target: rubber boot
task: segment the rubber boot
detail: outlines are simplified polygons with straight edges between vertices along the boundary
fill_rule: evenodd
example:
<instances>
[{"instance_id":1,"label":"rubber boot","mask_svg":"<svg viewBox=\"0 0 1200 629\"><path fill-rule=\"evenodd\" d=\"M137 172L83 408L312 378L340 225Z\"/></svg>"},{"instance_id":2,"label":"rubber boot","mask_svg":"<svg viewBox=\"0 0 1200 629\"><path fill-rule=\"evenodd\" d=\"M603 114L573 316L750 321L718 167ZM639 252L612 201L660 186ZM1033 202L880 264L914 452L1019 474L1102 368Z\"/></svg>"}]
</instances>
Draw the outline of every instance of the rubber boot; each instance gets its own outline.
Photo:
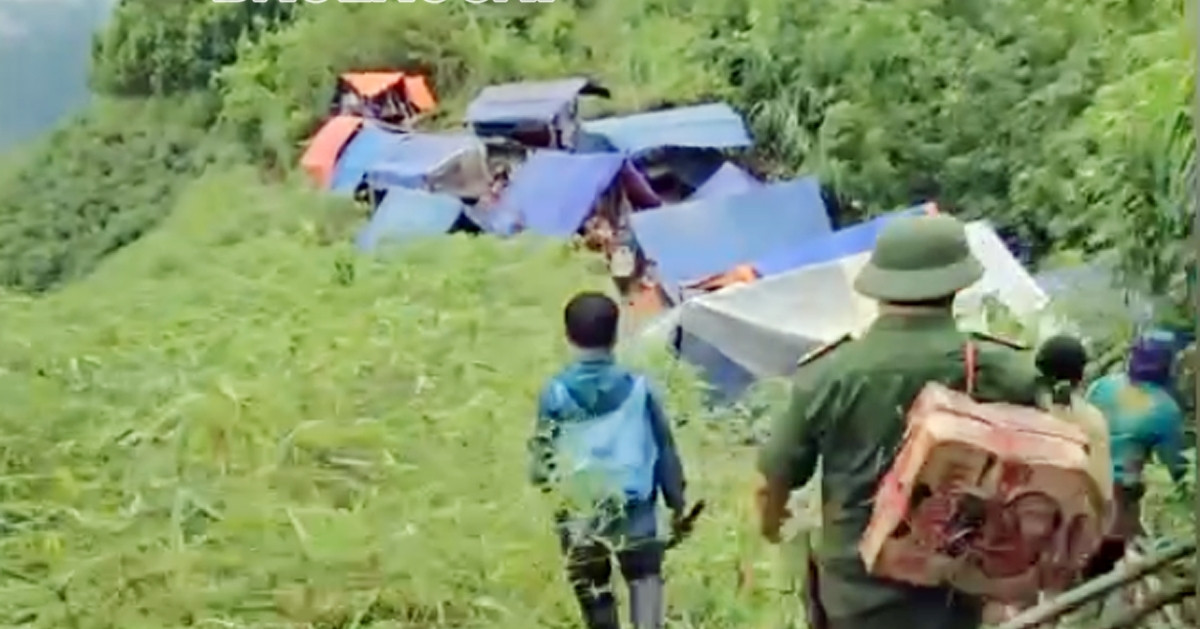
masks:
<instances>
[{"instance_id":1,"label":"rubber boot","mask_svg":"<svg viewBox=\"0 0 1200 629\"><path fill-rule=\"evenodd\" d=\"M629 583L630 601L630 619L634 629L661 629L664 625L665 606L664 595L664 583L662 577L655 575L634 580Z\"/></svg>"},{"instance_id":2,"label":"rubber boot","mask_svg":"<svg viewBox=\"0 0 1200 629\"><path fill-rule=\"evenodd\" d=\"M579 597L579 602L585 625L588 629L620 629L620 622L618 608L615 598L611 592L603 592L592 595Z\"/></svg>"}]
</instances>

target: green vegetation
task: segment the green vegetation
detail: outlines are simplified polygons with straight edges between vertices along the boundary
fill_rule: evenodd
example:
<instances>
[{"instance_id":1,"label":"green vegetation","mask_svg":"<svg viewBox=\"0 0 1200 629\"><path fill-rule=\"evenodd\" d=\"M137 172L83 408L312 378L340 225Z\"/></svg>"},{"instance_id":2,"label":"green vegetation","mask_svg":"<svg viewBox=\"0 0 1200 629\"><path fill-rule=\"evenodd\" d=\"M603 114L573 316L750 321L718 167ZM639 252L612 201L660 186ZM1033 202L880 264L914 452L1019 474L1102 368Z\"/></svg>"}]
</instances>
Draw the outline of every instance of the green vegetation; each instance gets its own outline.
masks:
<instances>
[{"instance_id":1,"label":"green vegetation","mask_svg":"<svg viewBox=\"0 0 1200 629\"><path fill-rule=\"evenodd\" d=\"M934 195L949 209L1007 224L1031 237L1038 252L1116 249L1133 282L1181 303L1188 182L1194 158L1190 112L1192 46L1178 2L1142 0L805 1L804 11L786 0L563 2L545 5L307 4L281 13L276 2L233 7L127 0L95 48L93 83L104 95L92 109L28 151L8 158L0 179L0 313L0 480L0 625L39 627L567 627L574 615L540 498L524 487L524 450L535 386L560 358L557 308L573 290L604 282L559 246L530 240L440 238L388 261L365 260L347 246L356 210L308 191L286 174L326 106L337 72L397 66L430 72L445 107L437 125L451 126L476 88L491 82L587 73L614 88L609 111L725 98L745 111L762 143L761 157L776 173L816 172L868 214ZM671 392L696 495L714 505L694 539L670 557L673 613L679 627L771 627L796 610L795 599L772 588L780 562L757 542L749 515L751 456L728 425L752 430L764 404L747 402L743 420L712 426L688 374L660 367ZM1156 492L1162 529L1192 526Z\"/></svg>"}]
</instances>

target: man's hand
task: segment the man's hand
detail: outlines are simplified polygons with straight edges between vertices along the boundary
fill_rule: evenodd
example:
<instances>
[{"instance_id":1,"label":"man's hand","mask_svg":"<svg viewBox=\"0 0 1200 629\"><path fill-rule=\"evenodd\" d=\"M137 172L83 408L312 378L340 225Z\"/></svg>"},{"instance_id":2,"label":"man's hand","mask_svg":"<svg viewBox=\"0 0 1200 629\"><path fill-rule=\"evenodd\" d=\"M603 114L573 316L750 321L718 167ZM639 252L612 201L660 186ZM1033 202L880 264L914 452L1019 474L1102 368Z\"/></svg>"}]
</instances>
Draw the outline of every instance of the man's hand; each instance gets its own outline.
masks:
<instances>
[{"instance_id":1,"label":"man's hand","mask_svg":"<svg viewBox=\"0 0 1200 629\"><path fill-rule=\"evenodd\" d=\"M787 507L787 502L790 492L784 487L764 479L763 483L756 493L756 504L760 519L760 532L767 541L773 544L781 543L781 530L784 523L794 515Z\"/></svg>"}]
</instances>

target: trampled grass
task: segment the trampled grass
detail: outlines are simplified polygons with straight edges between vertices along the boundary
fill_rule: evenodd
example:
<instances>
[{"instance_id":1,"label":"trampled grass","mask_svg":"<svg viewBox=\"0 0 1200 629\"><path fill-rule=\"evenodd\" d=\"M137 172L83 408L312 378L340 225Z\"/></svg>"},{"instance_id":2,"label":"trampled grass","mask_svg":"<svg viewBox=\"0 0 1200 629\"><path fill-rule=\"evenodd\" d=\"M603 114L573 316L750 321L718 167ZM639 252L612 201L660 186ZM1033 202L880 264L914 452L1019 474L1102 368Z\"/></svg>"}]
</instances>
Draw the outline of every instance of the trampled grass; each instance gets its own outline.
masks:
<instances>
[{"instance_id":1,"label":"trampled grass","mask_svg":"<svg viewBox=\"0 0 1200 629\"><path fill-rule=\"evenodd\" d=\"M353 253L336 227L354 211L297 189L263 186L248 172L200 179L162 229L113 257L94 276L46 298L0 297L0 549L0 623L5 626L145 629L171 627L571 627L576 619L542 497L526 486L525 440L531 428L534 392L565 357L559 331L561 306L573 291L607 284L560 243L441 237L379 262ZM750 511L753 454L707 420L688 374L662 367L660 379L670 392L694 496L711 505L694 538L670 554L668 570L672 615L677 627L773 627L797 609L794 596L779 592L777 553L758 544Z\"/></svg>"}]
</instances>

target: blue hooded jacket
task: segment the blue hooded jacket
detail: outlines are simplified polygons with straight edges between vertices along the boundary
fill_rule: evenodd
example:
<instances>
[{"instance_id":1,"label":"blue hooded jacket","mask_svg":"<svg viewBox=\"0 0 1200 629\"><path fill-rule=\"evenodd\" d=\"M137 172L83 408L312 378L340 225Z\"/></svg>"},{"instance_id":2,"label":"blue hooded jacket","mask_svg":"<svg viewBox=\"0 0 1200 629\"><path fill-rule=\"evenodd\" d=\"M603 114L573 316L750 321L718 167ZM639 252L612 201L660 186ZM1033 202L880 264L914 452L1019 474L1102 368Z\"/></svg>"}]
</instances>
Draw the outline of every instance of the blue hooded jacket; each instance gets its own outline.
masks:
<instances>
[{"instance_id":1,"label":"blue hooded jacket","mask_svg":"<svg viewBox=\"0 0 1200 629\"><path fill-rule=\"evenodd\" d=\"M615 362L613 355L608 350L580 350L577 359L557 374L543 389L539 397L538 414L533 437L530 441L531 466L530 475L534 485L547 486L552 480L554 451L555 423L571 417L603 415L617 409L632 391L636 375ZM660 494L670 510L681 511L685 508L685 482L681 461L676 449L670 425L655 394L650 392L646 412L659 453L655 468L655 490L647 501L633 501L625 505L624 515L593 534L630 539L643 539L657 536L656 502ZM563 405L555 403L549 387L555 382L564 385L570 397ZM589 514L564 514L564 520L586 520Z\"/></svg>"}]
</instances>

